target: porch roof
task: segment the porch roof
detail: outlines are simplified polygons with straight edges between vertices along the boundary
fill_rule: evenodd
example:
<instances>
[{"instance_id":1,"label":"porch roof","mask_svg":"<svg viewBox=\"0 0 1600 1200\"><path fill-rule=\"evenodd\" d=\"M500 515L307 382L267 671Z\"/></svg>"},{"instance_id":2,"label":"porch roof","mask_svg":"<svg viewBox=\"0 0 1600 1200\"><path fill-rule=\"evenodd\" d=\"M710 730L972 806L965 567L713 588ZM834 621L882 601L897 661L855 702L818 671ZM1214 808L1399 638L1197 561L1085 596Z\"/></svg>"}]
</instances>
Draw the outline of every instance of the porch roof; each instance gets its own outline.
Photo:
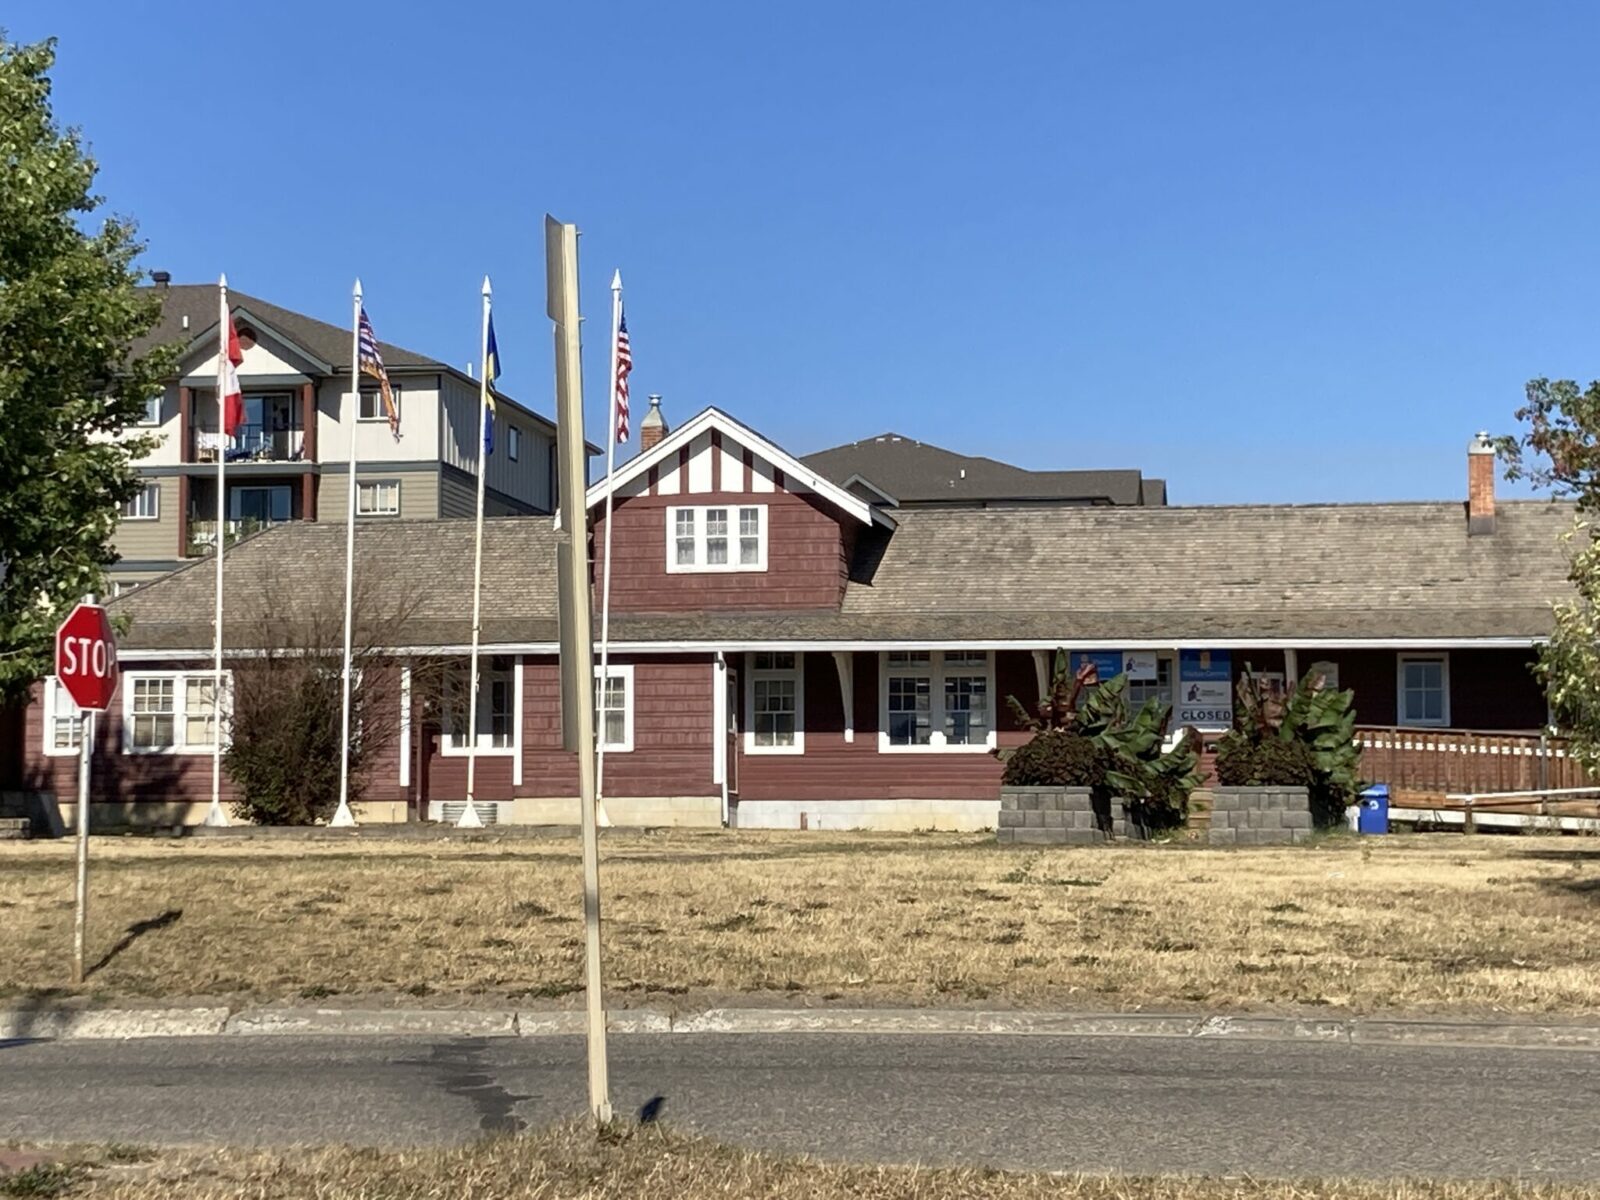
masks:
<instances>
[{"instance_id":1,"label":"porch roof","mask_svg":"<svg viewBox=\"0 0 1600 1200\"><path fill-rule=\"evenodd\" d=\"M1552 602L1569 594L1560 536L1571 521L1572 507L1540 501L1501 502L1495 533L1469 538L1461 503L1187 508L903 510L897 531L875 529L862 537L840 610L613 614L613 641L642 646L856 645L898 643L1124 647L1197 645L1526 643L1549 634ZM443 520L364 522L357 531L357 610L369 636L417 650L464 646L470 641L472 522ZM298 523L274 527L241 542L227 552L225 644L234 649L261 648L286 629L310 630L337 620L342 602L344 530L339 524ZM558 641L554 532L549 517L487 520L484 547L484 646L546 647ZM210 646L214 568L204 559L112 602L112 611L130 619L125 652L202 651Z\"/></svg>"}]
</instances>

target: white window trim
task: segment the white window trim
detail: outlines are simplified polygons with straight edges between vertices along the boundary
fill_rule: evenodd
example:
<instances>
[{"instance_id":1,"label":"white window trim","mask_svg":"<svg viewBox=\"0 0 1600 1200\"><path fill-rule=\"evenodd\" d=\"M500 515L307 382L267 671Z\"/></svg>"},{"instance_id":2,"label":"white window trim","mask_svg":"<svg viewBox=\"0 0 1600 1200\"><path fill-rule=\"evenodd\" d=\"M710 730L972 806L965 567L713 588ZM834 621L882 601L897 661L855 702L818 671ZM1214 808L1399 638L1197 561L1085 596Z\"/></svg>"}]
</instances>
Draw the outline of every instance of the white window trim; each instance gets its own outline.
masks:
<instances>
[{"instance_id":1,"label":"white window trim","mask_svg":"<svg viewBox=\"0 0 1600 1200\"><path fill-rule=\"evenodd\" d=\"M743 752L748 755L803 755L805 739L805 654L794 650L795 666L792 670L756 670L756 652L747 652L744 657L744 701ZM793 679L795 686L795 732L793 746L757 745L756 740L754 698L757 677L764 679ZM791 653L788 651L775 651L771 653Z\"/></svg>"},{"instance_id":2,"label":"white window trim","mask_svg":"<svg viewBox=\"0 0 1600 1200\"><path fill-rule=\"evenodd\" d=\"M514 462L519 461L521 434L520 428L507 422L507 460Z\"/></svg>"},{"instance_id":3,"label":"white window trim","mask_svg":"<svg viewBox=\"0 0 1600 1200\"><path fill-rule=\"evenodd\" d=\"M623 709L624 725L624 735L622 743L603 743L605 726L603 710L599 704L600 694L596 699L595 721L597 745L604 744L606 754L629 753L634 750L634 716L636 705L636 696L634 688L634 666L630 664L608 664L605 669L605 676L623 680L625 685L625 704ZM602 679L601 667L597 663L592 671L596 683Z\"/></svg>"},{"instance_id":4,"label":"white window trim","mask_svg":"<svg viewBox=\"0 0 1600 1200\"><path fill-rule=\"evenodd\" d=\"M80 754L79 746L75 744L65 748L54 747L54 733L57 693L62 690L55 675L44 678L42 694L42 753L47 757L64 757L77 758ZM80 739L84 725L84 715L73 701L74 720Z\"/></svg>"},{"instance_id":5,"label":"white window trim","mask_svg":"<svg viewBox=\"0 0 1600 1200\"><path fill-rule=\"evenodd\" d=\"M142 515L128 515L122 512L119 506L119 519L124 522L133 521L159 521L160 517L161 497L161 488L159 482L151 480L145 482L142 486L140 495L148 494L153 492L155 498L152 512Z\"/></svg>"},{"instance_id":6,"label":"white window trim","mask_svg":"<svg viewBox=\"0 0 1600 1200\"><path fill-rule=\"evenodd\" d=\"M120 684L123 703L123 723L122 754L132 756L210 755L215 747L210 743L190 745L186 742L188 714L186 709L187 681L194 678L209 680L214 676L211 670L190 671L128 671L123 673ZM174 745L170 747L137 748L133 743L134 704L137 680L171 678L174 682ZM231 671L224 671L222 677L222 693L219 699L218 736L223 738L223 750L228 746L227 731L231 725L233 698L233 680Z\"/></svg>"},{"instance_id":7,"label":"white window trim","mask_svg":"<svg viewBox=\"0 0 1600 1200\"><path fill-rule=\"evenodd\" d=\"M381 397L381 388L375 381L369 386L363 384L358 390L358 396L355 409L357 422L366 424L387 423L389 419L383 408ZM404 414L401 383L391 379L390 389L398 417L403 418ZM376 416L362 416L362 399L369 395L375 398Z\"/></svg>"},{"instance_id":8,"label":"white window trim","mask_svg":"<svg viewBox=\"0 0 1600 1200\"><path fill-rule=\"evenodd\" d=\"M162 424L165 398L161 392L145 398L145 413L136 424L140 427L145 428L157 427ZM152 404L155 410L155 416L152 420L149 414Z\"/></svg>"},{"instance_id":9,"label":"white window trim","mask_svg":"<svg viewBox=\"0 0 1600 1200\"><path fill-rule=\"evenodd\" d=\"M1450 685L1450 664L1448 652L1430 653L1401 653L1396 655L1396 726L1400 728L1448 728L1451 722ZM1441 686L1442 692L1441 719L1437 721L1407 720L1404 713L1405 697L1405 665L1411 662L1439 663L1441 667Z\"/></svg>"},{"instance_id":10,"label":"white window trim","mask_svg":"<svg viewBox=\"0 0 1600 1200\"><path fill-rule=\"evenodd\" d=\"M981 671L985 679L989 708L989 728L983 742L968 744L946 744L944 729L944 651L931 651L929 663L889 666L889 652L881 651L878 656L879 674L879 704L878 749L880 753L897 754L937 753L946 754L966 753L987 754L997 746L998 707L996 703L994 675L994 651L983 651L985 663ZM889 680L892 674L924 674L930 676L930 739L928 745L893 745L889 739ZM952 671L959 674L978 674L979 670L973 667L952 667Z\"/></svg>"},{"instance_id":11,"label":"white window trim","mask_svg":"<svg viewBox=\"0 0 1600 1200\"><path fill-rule=\"evenodd\" d=\"M522 749L523 704L522 669L522 656L514 656L510 682L513 694L512 721L512 743L507 747L479 746L476 750L476 757L500 756L504 757L515 756L520 760ZM441 729L439 753L443 757L467 757L474 752L468 745L452 746L450 734ZM463 659L463 668L470 680L471 663L470 657ZM480 656L480 662L491 657L500 657L485 654ZM485 674L480 668L480 685Z\"/></svg>"},{"instance_id":12,"label":"white window trim","mask_svg":"<svg viewBox=\"0 0 1600 1200\"><path fill-rule=\"evenodd\" d=\"M398 517L401 513L401 493L402 479L380 479L363 481L358 479L357 488L357 517ZM376 501L379 488L393 486L395 494L395 506L392 510L375 508L363 511L362 506L362 492L369 488Z\"/></svg>"},{"instance_id":13,"label":"white window trim","mask_svg":"<svg viewBox=\"0 0 1600 1200\"><path fill-rule=\"evenodd\" d=\"M673 504L665 509L665 563L667 572L672 574L729 573L762 573L768 569L769 516L767 504L731 501L727 503L688 505ZM707 528L706 513L708 509L725 509L728 513L728 563L707 564ZM758 556L756 564L743 564L738 561L740 509L755 508L759 515ZM688 510L695 512L695 563L679 564L676 560L676 520L678 512Z\"/></svg>"}]
</instances>

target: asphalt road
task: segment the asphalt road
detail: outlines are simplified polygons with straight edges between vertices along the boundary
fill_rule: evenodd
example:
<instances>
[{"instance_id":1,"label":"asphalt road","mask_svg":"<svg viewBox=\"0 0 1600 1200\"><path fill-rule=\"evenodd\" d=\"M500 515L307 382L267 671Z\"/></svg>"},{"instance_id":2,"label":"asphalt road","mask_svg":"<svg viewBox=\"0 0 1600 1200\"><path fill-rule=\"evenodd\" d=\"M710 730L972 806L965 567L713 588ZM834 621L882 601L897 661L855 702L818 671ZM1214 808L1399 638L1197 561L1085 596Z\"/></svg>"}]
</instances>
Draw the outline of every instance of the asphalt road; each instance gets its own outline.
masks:
<instances>
[{"instance_id":1,"label":"asphalt road","mask_svg":"<svg viewBox=\"0 0 1600 1200\"><path fill-rule=\"evenodd\" d=\"M1521 1176L1600 1180L1600 1055L1580 1052L1333 1046L1282 1041L805 1034L616 1036L611 1039L613 1096L619 1112L631 1112L654 1093L667 1096L666 1121L736 1142L851 1160L950 1162L1057 1169L1316 1175ZM0 1139L121 1141L150 1144L439 1143L561 1119L584 1111L582 1041L569 1038L459 1040L236 1037L144 1041L0 1043Z\"/></svg>"}]
</instances>

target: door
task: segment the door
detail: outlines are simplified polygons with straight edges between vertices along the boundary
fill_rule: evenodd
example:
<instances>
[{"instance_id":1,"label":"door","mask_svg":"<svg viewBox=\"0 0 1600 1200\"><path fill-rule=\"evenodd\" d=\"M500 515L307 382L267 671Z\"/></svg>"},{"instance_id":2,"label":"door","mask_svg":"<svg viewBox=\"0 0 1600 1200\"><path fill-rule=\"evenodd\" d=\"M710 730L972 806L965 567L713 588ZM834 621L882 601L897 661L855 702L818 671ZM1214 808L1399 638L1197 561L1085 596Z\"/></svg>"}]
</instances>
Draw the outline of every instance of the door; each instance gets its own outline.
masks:
<instances>
[{"instance_id":1,"label":"door","mask_svg":"<svg viewBox=\"0 0 1600 1200\"><path fill-rule=\"evenodd\" d=\"M738 763L742 741L740 736L742 705L742 693L739 686L739 671L730 663L725 670L726 688L725 706L726 718L726 733L725 768L728 792L732 797L738 795Z\"/></svg>"}]
</instances>

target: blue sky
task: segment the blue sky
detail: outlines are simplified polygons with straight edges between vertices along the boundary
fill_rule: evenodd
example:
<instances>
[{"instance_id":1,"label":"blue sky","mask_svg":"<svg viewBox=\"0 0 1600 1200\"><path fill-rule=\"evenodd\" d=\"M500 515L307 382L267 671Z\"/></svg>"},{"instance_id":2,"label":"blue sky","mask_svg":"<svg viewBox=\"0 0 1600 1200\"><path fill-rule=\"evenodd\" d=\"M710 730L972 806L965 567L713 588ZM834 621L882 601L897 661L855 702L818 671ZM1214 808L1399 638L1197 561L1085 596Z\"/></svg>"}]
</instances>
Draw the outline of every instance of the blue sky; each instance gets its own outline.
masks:
<instances>
[{"instance_id":1,"label":"blue sky","mask_svg":"<svg viewBox=\"0 0 1600 1200\"><path fill-rule=\"evenodd\" d=\"M546 210L580 225L590 436L603 424L610 274L625 273L637 396L660 391L670 420L715 403L799 453L888 430L1038 468L1135 466L1169 479L1175 502L1462 497L1470 434L1508 431L1526 378L1600 375L1593 63L1600 7L1585 3L875 3L331 4L185 6L11 0L5 18L13 39L60 37L56 113L90 138L111 209L137 217L150 246L144 262L185 282L215 279L338 323L357 273L381 337L460 364L477 357L480 277L492 274L506 389L545 412L553 410L550 335L543 311L541 220Z\"/></svg>"}]
</instances>

